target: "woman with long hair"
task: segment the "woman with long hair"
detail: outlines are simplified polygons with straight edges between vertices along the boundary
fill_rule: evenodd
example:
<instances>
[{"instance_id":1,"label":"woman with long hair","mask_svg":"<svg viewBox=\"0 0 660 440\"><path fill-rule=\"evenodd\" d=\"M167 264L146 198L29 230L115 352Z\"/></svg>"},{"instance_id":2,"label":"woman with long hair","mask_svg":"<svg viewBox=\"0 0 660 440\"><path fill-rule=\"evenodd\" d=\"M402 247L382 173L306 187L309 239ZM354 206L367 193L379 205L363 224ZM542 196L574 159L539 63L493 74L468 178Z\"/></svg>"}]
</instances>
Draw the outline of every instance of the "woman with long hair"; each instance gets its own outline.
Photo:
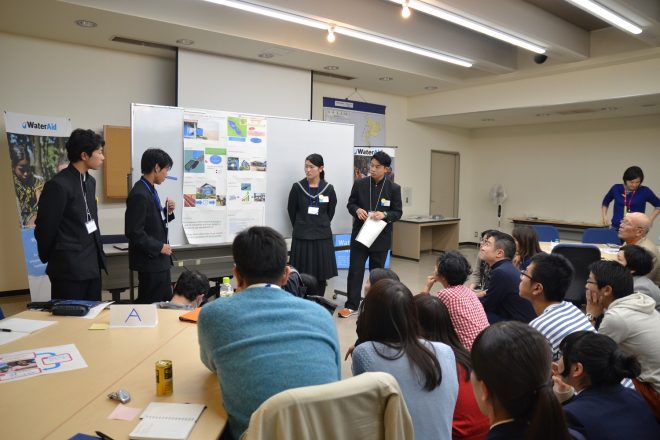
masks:
<instances>
[{"instance_id":1,"label":"woman with long hair","mask_svg":"<svg viewBox=\"0 0 660 440\"><path fill-rule=\"evenodd\" d=\"M383 279L373 284L363 302L358 337L364 342L355 348L353 353L352 370L354 375L372 371L386 372L394 376L401 387L404 398L412 418L416 439L451 439L452 416L458 392L455 357L450 347L440 342L431 342L420 338L418 319L412 293L406 286L399 282L388 279Z\"/></svg>"},{"instance_id":2,"label":"woman with long hair","mask_svg":"<svg viewBox=\"0 0 660 440\"><path fill-rule=\"evenodd\" d=\"M470 380L471 362L469 353L461 343L452 324L450 314L446 306L439 298L428 295L416 295L414 300L421 329L421 336L429 341L441 342L448 345L453 351L456 358L456 363L459 389L456 406L453 413L452 432L452 439L463 439L478 440L485 439L489 429L488 419L480 411L475 399Z\"/></svg>"},{"instance_id":3,"label":"woman with long hair","mask_svg":"<svg viewBox=\"0 0 660 440\"><path fill-rule=\"evenodd\" d=\"M533 256L542 252L536 231L530 226L526 225L517 225L513 228L512 235L516 244L516 255L514 259L514 264L520 271L524 271L530 263Z\"/></svg>"},{"instance_id":4,"label":"woman with long hair","mask_svg":"<svg viewBox=\"0 0 660 440\"><path fill-rule=\"evenodd\" d=\"M328 279L338 275L331 226L331 222L334 217L337 199L333 186L325 181L324 161L322 155L314 153L306 157L304 165L305 178L293 184L288 199L288 213L293 228L290 258L290 264L296 268L299 272L313 275L317 280L320 290L324 292Z\"/></svg>"},{"instance_id":5,"label":"woman with long hair","mask_svg":"<svg viewBox=\"0 0 660 440\"><path fill-rule=\"evenodd\" d=\"M610 440L625 438L640 440L660 439L660 428L648 404L640 394L621 385L622 378L635 378L641 373L640 364L634 356L620 350L616 342L606 335L583 331L578 331L564 338L560 345L561 356L557 366L557 372L564 383L573 386L577 394L563 406L569 426L584 435L587 439Z\"/></svg>"},{"instance_id":6,"label":"woman with long hair","mask_svg":"<svg viewBox=\"0 0 660 440\"><path fill-rule=\"evenodd\" d=\"M490 429L487 440L503 439L512 440L518 439L533 440L566 440L570 438L562 409L553 392L551 374L551 352L547 341L543 335L526 324L515 321L503 321L486 328L476 339L471 352L472 368L471 379L476 399L481 411L490 419Z\"/></svg>"}]
</instances>

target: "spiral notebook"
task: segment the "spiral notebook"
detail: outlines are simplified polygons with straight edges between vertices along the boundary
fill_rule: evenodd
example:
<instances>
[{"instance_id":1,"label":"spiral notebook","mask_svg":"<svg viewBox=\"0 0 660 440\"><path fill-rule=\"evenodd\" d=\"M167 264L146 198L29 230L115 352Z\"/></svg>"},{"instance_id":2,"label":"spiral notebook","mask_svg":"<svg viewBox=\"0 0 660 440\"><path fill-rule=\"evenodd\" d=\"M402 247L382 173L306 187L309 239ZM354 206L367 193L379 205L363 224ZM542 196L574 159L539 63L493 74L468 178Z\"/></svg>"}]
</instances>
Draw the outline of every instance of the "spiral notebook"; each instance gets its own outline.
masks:
<instances>
[{"instance_id":1,"label":"spiral notebook","mask_svg":"<svg viewBox=\"0 0 660 440\"><path fill-rule=\"evenodd\" d=\"M198 404L171 403L151 402L145 409L140 417L141 421L129 435L129 438L133 440L186 440L204 409L206 405Z\"/></svg>"}]
</instances>

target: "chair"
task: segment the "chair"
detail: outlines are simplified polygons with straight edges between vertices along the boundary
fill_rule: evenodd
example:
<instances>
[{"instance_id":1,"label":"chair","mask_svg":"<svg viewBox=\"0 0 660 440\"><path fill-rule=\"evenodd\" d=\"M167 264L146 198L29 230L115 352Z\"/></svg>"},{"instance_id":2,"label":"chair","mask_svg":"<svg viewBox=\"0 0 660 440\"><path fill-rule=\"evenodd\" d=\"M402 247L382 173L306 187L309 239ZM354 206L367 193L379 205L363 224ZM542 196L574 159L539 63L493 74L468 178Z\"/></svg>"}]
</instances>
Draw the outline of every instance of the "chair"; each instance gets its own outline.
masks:
<instances>
[{"instance_id":1,"label":"chair","mask_svg":"<svg viewBox=\"0 0 660 440\"><path fill-rule=\"evenodd\" d=\"M590 264L601 259L600 249L596 246L588 244L558 244L552 249L552 253L562 255L568 259L572 264L575 271L573 279L566 293L565 300L573 303L578 307L586 303L585 287L588 277Z\"/></svg>"},{"instance_id":2,"label":"chair","mask_svg":"<svg viewBox=\"0 0 660 440\"><path fill-rule=\"evenodd\" d=\"M584 230L582 237L582 243L605 244L621 244L621 240L619 239L618 234L616 230L611 228L589 228Z\"/></svg>"},{"instance_id":3,"label":"chair","mask_svg":"<svg viewBox=\"0 0 660 440\"><path fill-rule=\"evenodd\" d=\"M558 230L555 226L547 225L541 225L535 224L531 225L537 233L539 241L544 242L550 242L559 240L559 234Z\"/></svg>"},{"instance_id":4,"label":"chair","mask_svg":"<svg viewBox=\"0 0 660 440\"><path fill-rule=\"evenodd\" d=\"M414 438L412 420L397 382L391 374L380 372L369 372L335 383L291 389L281 392L268 399L252 414L249 425L241 440L293 439L321 439L400 440Z\"/></svg>"}]
</instances>

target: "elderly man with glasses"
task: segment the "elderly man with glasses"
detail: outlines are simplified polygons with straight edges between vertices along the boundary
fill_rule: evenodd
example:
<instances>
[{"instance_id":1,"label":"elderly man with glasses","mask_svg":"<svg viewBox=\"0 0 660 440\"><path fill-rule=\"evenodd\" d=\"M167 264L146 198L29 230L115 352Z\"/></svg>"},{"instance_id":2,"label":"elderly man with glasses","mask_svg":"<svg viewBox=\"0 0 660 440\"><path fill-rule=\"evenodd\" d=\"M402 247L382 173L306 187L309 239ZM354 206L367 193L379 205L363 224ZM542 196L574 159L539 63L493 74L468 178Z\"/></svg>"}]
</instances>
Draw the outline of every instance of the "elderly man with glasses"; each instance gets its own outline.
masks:
<instances>
[{"instance_id":1,"label":"elderly man with glasses","mask_svg":"<svg viewBox=\"0 0 660 440\"><path fill-rule=\"evenodd\" d=\"M618 235L621 240L627 245L637 245L642 247L648 251L653 255L653 269L647 275L648 278L654 281L656 285L660 285L660 254L655 243L647 237L649 231L652 223L649 217L643 213L635 212L626 215L619 226Z\"/></svg>"}]
</instances>

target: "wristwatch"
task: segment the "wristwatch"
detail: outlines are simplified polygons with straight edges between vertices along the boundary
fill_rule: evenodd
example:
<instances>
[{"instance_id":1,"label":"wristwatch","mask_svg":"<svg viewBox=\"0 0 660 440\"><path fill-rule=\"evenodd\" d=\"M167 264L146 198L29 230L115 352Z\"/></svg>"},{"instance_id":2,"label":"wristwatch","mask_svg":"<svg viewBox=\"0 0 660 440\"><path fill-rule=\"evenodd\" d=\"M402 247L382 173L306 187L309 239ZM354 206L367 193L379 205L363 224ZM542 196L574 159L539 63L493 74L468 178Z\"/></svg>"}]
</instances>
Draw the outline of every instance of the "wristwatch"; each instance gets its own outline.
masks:
<instances>
[{"instance_id":1,"label":"wristwatch","mask_svg":"<svg viewBox=\"0 0 660 440\"><path fill-rule=\"evenodd\" d=\"M595 321L593 322L597 321L598 317L593 316L591 313L586 313L586 317L590 322Z\"/></svg>"}]
</instances>

